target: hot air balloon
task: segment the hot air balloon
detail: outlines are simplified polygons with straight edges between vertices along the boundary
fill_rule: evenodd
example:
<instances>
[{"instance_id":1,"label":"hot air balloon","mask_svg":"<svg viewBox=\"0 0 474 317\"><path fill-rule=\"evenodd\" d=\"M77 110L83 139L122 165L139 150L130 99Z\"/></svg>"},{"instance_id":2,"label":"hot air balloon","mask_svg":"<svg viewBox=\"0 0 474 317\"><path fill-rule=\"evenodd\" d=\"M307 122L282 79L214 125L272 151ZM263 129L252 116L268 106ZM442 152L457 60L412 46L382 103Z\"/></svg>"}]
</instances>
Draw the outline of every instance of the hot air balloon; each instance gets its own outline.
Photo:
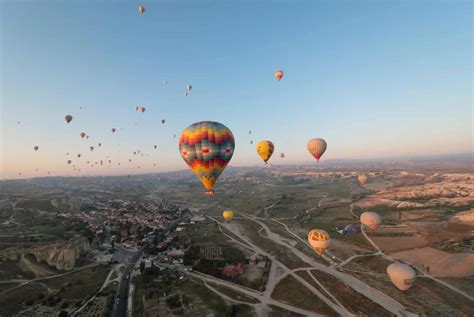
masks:
<instances>
[{"instance_id":1,"label":"hot air balloon","mask_svg":"<svg viewBox=\"0 0 474 317\"><path fill-rule=\"evenodd\" d=\"M36 151L40 148L37 146L32 147L34 148L34 151Z\"/></svg>"},{"instance_id":2,"label":"hot air balloon","mask_svg":"<svg viewBox=\"0 0 474 317\"><path fill-rule=\"evenodd\" d=\"M157 149L157 145L154 145L154 149Z\"/></svg>"},{"instance_id":3,"label":"hot air balloon","mask_svg":"<svg viewBox=\"0 0 474 317\"><path fill-rule=\"evenodd\" d=\"M139 112L143 112L141 113L145 112L146 108L145 110L145 107L141 106L140 107L136 107L136 110Z\"/></svg>"},{"instance_id":4,"label":"hot air balloon","mask_svg":"<svg viewBox=\"0 0 474 317\"><path fill-rule=\"evenodd\" d=\"M67 163L70 164L71 164L72 161L71 160L67 160Z\"/></svg>"},{"instance_id":5,"label":"hot air balloon","mask_svg":"<svg viewBox=\"0 0 474 317\"><path fill-rule=\"evenodd\" d=\"M93 151L94 149L94 147L92 146L90 146L90 151Z\"/></svg>"},{"instance_id":6,"label":"hot air balloon","mask_svg":"<svg viewBox=\"0 0 474 317\"><path fill-rule=\"evenodd\" d=\"M184 96L188 96L188 92L186 92L185 91Z\"/></svg>"},{"instance_id":7,"label":"hot air balloon","mask_svg":"<svg viewBox=\"0 0 474 317\"><path fill-rule=\"evenodd\" d=\"M165 81L162 83L167 84L167 80L163 80Z\"/></svg>"},{"instance_id":8,"label":"hot air balloon","mask_svg":"<svg viewBox=\"0 0 474 317\"><path fill-rule=\"evenodd\" d=\"M145 10L144 6L139 6L138 11L143 14L145 11Z\"/></svg>"},{"instance_id":9,"label":"hot air balloon","mask_svg":"<svg viewBox=\"0 0 474 317\"><path fill-rule=\"evenodd\" d=\"M272 155L274 151L274 146L272 142L270 141L262 141L257 144L256 150L258 154L263 160L266 164L268 160L269 160Z\"/></svg>"},{"instance_id":10,"label":"hot air balloon","mask_svg":"<svg viewBox=\"0 0 474 317\"><path fill-rule=\"evenodd\" d=\"M248 133L250 136L252 132L249 130Z\"/></svg>"},{"instance_id":11,"label":"hot air balloon","mask_svg":"<svg viewBox=\"0 0 474 317\"><path fill-rule=\"evenodd\" d=\"M409 265L397 262L390 264L387 268L387 274L392 282L399 290L404 291L408 290L413 284L416 277L416 273Z\"/></svg>"},{"instance_id":12,"label":"hot air balloon","mask_svg":"<svg viewBox=\"0 0 474 317\"><path fill-rule=\"evenodd\" d=\"M326 150L327 146L327 144L324 139L319 138L315 138L308 141L307 148L311 155L319 162L319 160Z\"/></svg>"},{"instance_id":13,"label":"hot air balloon","mask_svg":"<svg viewBox=\"0 0 474 317\"><path fill-rule=\"evenodd\" d=\"M311 230L308 234L308 241L311 246L318 254L319 255L321 255L329 245L330 243L330 239L329 235L326 231L319 229L313 229L315 230Z\"/></svg>"},{"instance_id":14,"label":"hot air balloon","mask_svg":"<svg viewBox=\"0 0 474 317\"><path fill-rule=\"evenodd\" d=\"M112 133L115 133L117 131L115 130L117 129L113 128L111 129Z\"/></svg>"},{"instance_id":15,"label":"hot air balloon","mask_svg":"<svg viewBox=\"0 0 474 317\"><path fill-rule=\"evenodd\" d=\"M229 210L225 210L223 213L223 217L225 221L230 222L230 220L232 220L234 215L233 211Z\"/></svg>"},{"instance_id":16,"label":"hot air balloon","mask_svg":"<svg viewBox=\"0 0 474 317\"><path fill-rule=\"evenodd\" d=\"M165 119L162 119L161 122L163 125L165 123Z\"/></svg>"},{"instance_id":17,"label":"hot air balloon","mask_svg":"<svg viewBox=\"0 0 474 317\"><path fill-rule=\"evenodd\" d=\"M66 122L69 123L72 121L73 117L70 115L66 115L65 118Z\"/></svg>"},{"instance_id":18,"label":"hot air balloon","mask_svg":"<svg viewBox=\"0 0 474 317\"><path fill-rule=\"evenodd\" d=\"M129 163L130 162L133 160L129 159Z\"/></svg>"},{"instance_id":19,"label":"hot air balloon","mask_svg":"<svg viewBox=\"0 0 474 317\"><path fill-rule=\"evenodd\" d=\"M188 84L187 86L187 90L190 91L192 90L192 85Z\"/></svg>"},{"instance_id":20,"label":"hot air balloon","mask_svg":"<svg viewBox=\"0 0 474 317\"><path fill-rule=\"evenodd\" d=\"M86 135L86 139L89 139L89 135Z\"/></svg>"},{"instance_id":21,"label":"hot air balloon","mask_svg":"<svg viewBox=\"0 0 474 317\"><path fill-rule=\"evenodd\" d=\"M364 174L360 174L359 176L358 174L358 180L360 185L365 185L367 181L368 177Z\"/></svg>"},{"instance_id":22,"label":"hot air balloon","mask_svg":"<svg viewBox=\"0 0 474 317\"><path fill-rule=\"evenodd\" d=\"M77 157L80 158L81 156L81 154L77 154Z\"/></svg>"},{"instance_id":23,"label":"hot air balloon","mask_svg":"<svg viewBox=\"0 0 474 317\"><path fill-rule=\"evenodd\" d=\"M280 158L285 158L285 154L284 153L280 153Z\"/></svg>"},{"instance_id":24,"label":"hot air balloon","mask_svg":"<svg viewBox=\"0 0 474 317\"><path fill-rule=\"evenodd\" d=\"M177 138L176 137L176 134L173 134L173 139Z\"/></svg>"},{"instance_id":25,"label":"hot air balloon","mask_svg":"<svg viewBox=\"0 0 474 317\"><path fill-rule=\"evenodd\" d=\"M67 157L69 154L69 152L66 152Z\"/></svg>"},{"instance_id":26,"label":"hot air balloon","mask_svg":"<svg viewBox=\"0 0 474 317\"><path fill-rule=\"evenodd\" d=\"M251 139L250 144L253 144L253 140L252 141Z\"/></svg>"},{"instance_id":27,"label":"hot air balloon","mask_svg":"<svg viewBox=\"0 0 474 317\"><path fill-rule=\"evenodd\" d=\"M86 133L82 132L80 134L81 138L84 138L86 135Z\"/></svg>"},{"instance_id":28,"label":"hot air balloon","mask_svg":"<svg viewBox=\"0 0 474 317\"><path fill-rule=\"evenodd\" d=\"M373 212L363 212L360 216L360 222L364 225L371 229L371 230L375 230L380 226L381 222L381 218L377 213Z\"/></svg>"},{"instance_id":29,"label":"hot air balloon","mask_svg":"<svg viewBox=\"0 0 474 317\"><path fill-rule=\"evenodd\" d=\"M181 156L188 165L198 177L206 189L205 194L210 195L214 194L213 187L218 177L223 171L231 159L235 148L235 142L233 134L227 127L220 123L209 121L204 121L192 124L185 129L179 139L179 148Z\"/></svg>"},{"instance_id":30,"label":"hot air balloon","mask_svg":"<svg viewBox=\"0 0 474 317\"><path fill-rule=\"evenodd\" d=\"M277 70L279 71L276 71L274 75L277 80L279 81L281 80L283 76L283 71L281 70Z\"/></svg>"},{"instance_id":31,"label":"hot air balloon","mask_svg":"<svg viewBox=\"0 0 474 317\"><path fill-rule=\"evenodd\" d=\"M20 123L20 121L17 121L18 126Z\"/></svg>"}]
</instances>

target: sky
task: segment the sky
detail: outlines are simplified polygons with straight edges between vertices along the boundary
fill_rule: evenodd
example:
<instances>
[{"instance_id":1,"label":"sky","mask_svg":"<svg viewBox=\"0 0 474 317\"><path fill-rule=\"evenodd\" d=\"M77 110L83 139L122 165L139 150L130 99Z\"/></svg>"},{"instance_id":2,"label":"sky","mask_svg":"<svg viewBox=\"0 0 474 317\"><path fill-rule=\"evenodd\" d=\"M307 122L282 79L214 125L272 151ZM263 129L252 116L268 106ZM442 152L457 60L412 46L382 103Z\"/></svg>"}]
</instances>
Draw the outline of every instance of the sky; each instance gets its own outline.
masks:
<instances>
[{"instance_id":1,"label":"sky","mask_svg":"<svg viewBox=\"0 0 474 317\"><path fill-rule=\"evenodd\" d=\"M275 145L274 164L316 163L306 150L307 140L317 137L325 138L329 146L322 159L374 159L425 155L446 155L473 152L472 63L472 3L468 1L242 1L174 0L132 1L113 0L91 1L1 0L1 105L0 154L1 178L10 178L51 175L75 175L124 174L183 169L187 167L179 154L177 140L182 131L192 123L205 120L221 122L233 132L236 140L235 154L229 165L238 166L263 164L255 152L255 144L261 140L271 140ZM104 166L86 167L86 161L104 161ZM284 78L279 83L274 77L274 71L284 70ZM69 125L63 120L69 113L75 118ZM135 106L146 106L146 113L135 112ZM188 96L184 96L187 83L194 87ZM138 13L138 5L145 5L145 14ZM91 136L82 140L78 134L83 131ZM144 157L132 155L139 148ZM279 158L280 151L285 153L286 159ZM82 171L73 172L72 164Z\"/></svg>"}]
</instances>

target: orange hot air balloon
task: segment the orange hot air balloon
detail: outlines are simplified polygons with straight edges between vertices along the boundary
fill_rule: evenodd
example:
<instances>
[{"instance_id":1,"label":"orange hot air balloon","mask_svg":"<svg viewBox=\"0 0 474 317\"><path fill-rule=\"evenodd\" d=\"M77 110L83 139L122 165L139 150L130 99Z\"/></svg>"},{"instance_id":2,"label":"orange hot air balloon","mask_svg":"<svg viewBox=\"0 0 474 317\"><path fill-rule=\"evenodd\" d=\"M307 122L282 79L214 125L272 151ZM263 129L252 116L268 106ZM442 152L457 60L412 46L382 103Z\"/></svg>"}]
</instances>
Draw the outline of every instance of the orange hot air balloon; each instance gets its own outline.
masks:
<instances>
[{"instance_id":1,"label":"orange hot air balloon","mask_svg":"<svg viewBox=\"0 0 474 317\"><path fill-rule=\"evenodd\" d=\"M82 132L80 134L81 138L84 138L86 135L86 133Z\"/></svg>"},{"instance_id":2,"label":"orange hot air balloon","mask_svg":"<svg viewBox=\"0 0 474 317\"><path fill-rule=\"evenodd\" d=\"M308 234L308 241L312 248L321 256L330 244L330 238L329 234L325 231L320 229L313 229L315 230L311 230Z\"/></svg>"},{"instance_id":3,"label":"orange hot air balloon","mask_svg":"<svg viewBox=\"0 0 474 317\"><path fill-rule=\"evenodd\" d=\"M319 160L326 150L327 149L327 145L326 141L320 138L315 138L308 141L307 148L311 155L319 162Z\"/></svg>"},{"instance_id":4,"label":"orange hot air balloon","mask_svg":"<svg viewBox=\"0 0 474 317\"><path fill-rule=\"evenodd\" d=\"M283 76L283 71L281 70L277 70L279 71L276 71L274 75L277 80L279 81L281 80Z\"/></svg>"},{"instance_id":5,"label":"orange hot air balloon","mask_svg":"<svg viewBox=\"0 0 474 317\"><path fill-rule=\"evenodd\" d=\"M72 121L73 117L70 115L66 115L65 118L66 122L69 123Z\"/></svg>"},{"instance_id":6,"label":"orange hot air balloon","mask_svg":"<svg viewBox=\"0 0 474 317\"><path fill-rule=\"evenodd\" d=\"M145 7L143 6L139 6L138 10L142 15L145 11Z\"/></svg>"}]
</instances>

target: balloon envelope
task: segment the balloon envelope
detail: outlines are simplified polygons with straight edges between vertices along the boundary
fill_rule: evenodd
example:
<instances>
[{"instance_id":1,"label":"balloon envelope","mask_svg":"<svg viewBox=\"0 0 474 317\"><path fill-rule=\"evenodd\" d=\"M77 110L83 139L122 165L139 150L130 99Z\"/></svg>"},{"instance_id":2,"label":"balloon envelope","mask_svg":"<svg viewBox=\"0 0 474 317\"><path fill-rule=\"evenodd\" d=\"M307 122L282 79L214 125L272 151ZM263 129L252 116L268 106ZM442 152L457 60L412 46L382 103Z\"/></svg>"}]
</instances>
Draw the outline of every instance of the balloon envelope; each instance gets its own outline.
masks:
<instances>
[{"instance_id":1,"label":"balloon envelope","mask_svg":"<svg viewBox=\"0 0 474 317\"><path fill-rule=\"evenodd\" d=\"M223 171L233 156L235 145L234 137L231 131L221 123L209 121L205 121L192 124L185 129L179 139L179 148L181 156L194 173L197 175L206 189L206 194L211 195L215 192L212 189L217 179Z\"/></svg>"},{"instance_id":2,"label":"balloon envelope","mask_svg":"<svg viewBox=\"0 0 474 317\"><path fill-rule=\"evenodd\" d=\"M270 141L262 141L257 144L256 149L257 153L262 159L266 164L272 155L274 151L274 144Z\"/></svg>"},{"instance_id":3,"label":"balloon envelope","mask_svg":"<svg viewBox=\"0 0 474 317\"><path fill-rule=\"evenodd\" d=\"M283 71L281 70L277 70L279 71L276 71L274 75L277 80L279 81L281 80L283 76Z\"/></svg>"},{"instance_id":4,"label":"balloon envelope","mask_svg":"<svg viewBox=\"0 0 474 317\"><path fill-rule=\"evenodd\" d=\"M355 224L351 224L347 225L344 229L348 234L355 234L360 232L360 226L359 226Z\"/></svg>"},{"instance_id":5,"label":"balloon envelope","mask_svg":"<svg viewBox=\"0 0 474 317\"><path fill-rule=\"evenodd\" d=\"M138 10L140 13L144 13L145 11L145 10L144 6L139 6Z\"/></svg>"},{"instance_id":6,"label":"balloon envelope","mask_svg":"<svg viewBox=\"0 0 474 317\"><path fill-rule=\"evenodd\" d=\"M358 180L360 184L361 185L365 185L367 181L368 177L364 174L360 174L359 176L358 174Z\"/></svg>"},{"instance_id":7,"label":"balloon envelope","mask_svg":"<svg viewBox=\"0 0 474 317\"><path fill-rule=\"evenodd\" d=\"M223 213L223 217L225 221L229 222L231 219L232 221L232 219L234 215L233 211L229 210L225 210Z\"/></svg>"},{"instance_id":8,"label":"balloon envelope","mask_svg":"<svg viewBox=\"0 0 474 317\"><path fill-rule=\"evenodd\" d=\"M315 138L308 141L307 148L311 155L318 161L324 153L325 152L327 147L327 143L323 139L319 138Z\"/></svg>"},{"instance_id":9,"label":"balloon envelope","mask_svg":"<svg viewBox=\"0 0 474 317\"><path fill-rule=\"evenodd\" d=\"M377 213L373 212L365 212L360 215L360 222L364 225L373 230L375 230L380 226L381 222L381 218Z\"/></svg>"},{"instance_id":10,"label":"balloon envelope","mask_svg":"<svg viewBox=\"0 0 474 317\"><path fill-rule=\"evenodd\" d=\"M326 231L319 229L313 229L315 230L311 230L308 234L308 241L312 248L320 255L322 254L329 245L330 243L330 239L329 235Z\"/></svg>"},{"instance_id":11,"label":"balloon envelope","mask_svg":"<svg viewBox=\"0 0 474 317\"><path fill-rule=\"evenodd\" d=\"M68 123L72 121L73 117L70 115L66 115L65 118L66 122Z\"/></svg>"},{"instance_id":12,"label":"balloon envelope","mask_svg":"<svg viewBox=\"0 0 474 317\"><path fill-rule=\"evenodd\" d=\"M413 284L416 277L416 272L408 265L398 262L390 264L387 268L387 274L392 282L399 290L404 291L408 290Z\"/></svg>"}]
</instances>

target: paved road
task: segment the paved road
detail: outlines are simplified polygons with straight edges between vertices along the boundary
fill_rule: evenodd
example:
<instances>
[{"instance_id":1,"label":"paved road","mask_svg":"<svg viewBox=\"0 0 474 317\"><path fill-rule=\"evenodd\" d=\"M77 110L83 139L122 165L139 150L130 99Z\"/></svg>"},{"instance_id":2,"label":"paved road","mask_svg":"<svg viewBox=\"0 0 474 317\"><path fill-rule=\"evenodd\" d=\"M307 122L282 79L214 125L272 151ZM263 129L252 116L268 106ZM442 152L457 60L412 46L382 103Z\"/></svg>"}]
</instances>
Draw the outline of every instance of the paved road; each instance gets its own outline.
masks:
<instances>
[{"instance_id":1,"label":"paved road","mask_svg":"<svg viewBox=\"0 0 474 317\"><path fill-rule=\"evenodd\" d=\"M116 298L115 307L115 317L123 317L127 316L127 309L128 295L130 282L130 278L133 268L135 264L141 256L143 252L141 249L140 251L134 252L130 259L128 261L129 264L127 265L125 270L120 281L120 284L118 294Z\"/></svg>"}]
</instances>

